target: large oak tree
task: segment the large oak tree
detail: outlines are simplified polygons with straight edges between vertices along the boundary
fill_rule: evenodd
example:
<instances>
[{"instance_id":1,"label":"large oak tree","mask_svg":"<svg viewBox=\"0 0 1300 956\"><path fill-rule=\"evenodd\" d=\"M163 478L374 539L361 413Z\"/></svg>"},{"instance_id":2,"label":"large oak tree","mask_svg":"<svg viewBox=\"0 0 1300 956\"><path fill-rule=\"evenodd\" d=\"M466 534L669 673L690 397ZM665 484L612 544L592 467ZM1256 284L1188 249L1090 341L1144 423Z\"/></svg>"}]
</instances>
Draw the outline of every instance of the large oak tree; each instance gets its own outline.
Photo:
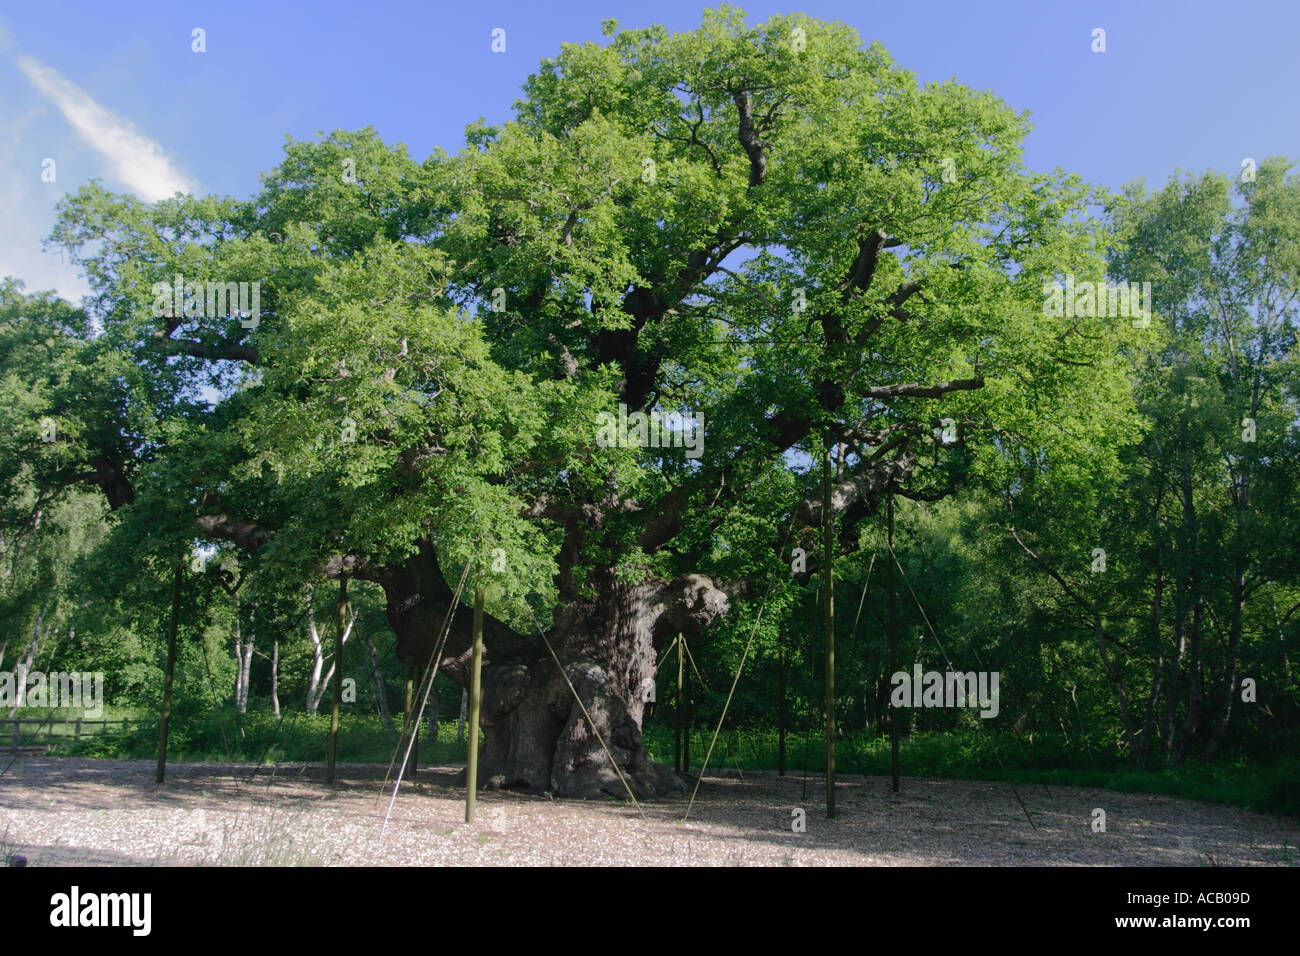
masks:
<instances>
[{"instance_id":1,"label":"large oak tree","mask_svg":"<svg viewBox=\"0 0 1300 956\"><path fill-rule=\"evenodd\" d=\"M1028 120L992 96L951 83L923 85L847 27L792 15L749 27L740 11L722 8L691 33L607 28L608 44L568 45L530 77L510 123L470 125L464 150L417 163L367 130L293 143L252 201L180 197L148 206L89 186L65 204L55 237L87 267L103 352L131 360L89 408L98 417L46 463L47 480L95 483L135 535L224 541L284 573L342 575L382 585L401 657L426 661L466 564L491 583L484 676L484 780L576 795L623 792L594 728L637 791L656 794L681 784L650 760L641 740L643 698L666 637L700 633L739 602L760 601L770 581L789 580L792 548L812 546L822 509L809 459L832 451L839 550L856 549L859 525L891 493L926 500L951 494L973 476L1003 477L1029 462L1054 467L1064 488L1105 466L1131 422L1120 350L1135 333L1129 320L1045 315L1043 285L1070 273L1092 281L1105 276L1094 193L1069 174L1037 174L1021 165ZM599 415L626 410L704 414L704 449L601 447ZM186 282L262 282L257 317L156 308L152 286L182 274ZM461 609L437 666L464 683L471 617ZM30 410L77 418L75 401Z\"/></svg>"}]
</instances>

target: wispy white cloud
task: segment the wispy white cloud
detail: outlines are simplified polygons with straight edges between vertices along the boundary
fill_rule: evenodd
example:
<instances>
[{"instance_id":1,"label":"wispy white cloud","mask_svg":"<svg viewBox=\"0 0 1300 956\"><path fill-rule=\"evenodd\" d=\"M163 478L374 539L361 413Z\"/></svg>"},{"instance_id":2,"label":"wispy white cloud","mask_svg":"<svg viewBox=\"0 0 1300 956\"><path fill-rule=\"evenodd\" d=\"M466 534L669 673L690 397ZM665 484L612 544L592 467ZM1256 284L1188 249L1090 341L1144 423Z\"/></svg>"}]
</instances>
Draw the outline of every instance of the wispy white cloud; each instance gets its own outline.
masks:
<instances>
[{"instance_id":1,"label":"wispy white cloud","mask_svg":"<svg viewBox=\"0 0 1300 956\"><path fill-rule=\"evenodd\" d=\"M48 111L38 107L34 96L30 101L0 116L0 208L5 210L5 228L0 231L0 278L10 275L25 281L28 292L54 290L67 300L78 301L92 290L80 269L58 252L44 252L41 244L54 222L54 205L65 193L59 185L41 181L41 168L36 161L39 155L22 145L31 141L54 140L41 128L42 114L48 118ZM4 40L3 27L0 23L0 45ZM45 123L58 122L50 118Z\"/></svg>"},{"instance_id":2,"label":"wispy white cloud","mask_svg":"<svg viewBox=\"0 0 1300 956\"><path fill-rule=\"evenodd\" d=\"M150 202L171 197L175 192L194 193L198 185L178 171L160 145L143 134L128 120L101 106L85 92L54 69L29 56L16 57L16 63L32 84L58 108L68 122L87 143L102 155L110 167L112 176L124 184L141 198Z\"/></svg>"}]
</instances>

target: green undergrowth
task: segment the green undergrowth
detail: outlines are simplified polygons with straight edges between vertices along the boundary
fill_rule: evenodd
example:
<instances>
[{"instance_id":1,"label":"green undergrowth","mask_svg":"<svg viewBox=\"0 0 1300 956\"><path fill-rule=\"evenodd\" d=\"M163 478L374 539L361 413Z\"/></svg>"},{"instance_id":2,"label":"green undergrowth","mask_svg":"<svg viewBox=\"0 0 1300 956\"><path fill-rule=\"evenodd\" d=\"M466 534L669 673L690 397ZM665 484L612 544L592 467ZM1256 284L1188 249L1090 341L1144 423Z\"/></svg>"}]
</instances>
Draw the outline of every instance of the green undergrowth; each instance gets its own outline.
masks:
<instances>
[{"instance_id":1,"label":"green undergrowth","mask_svg":"<svg viewBox=\"0 0 1300 956\"><path fill-rule=\"evenodd\" d=\"M1300 758L1288 756L1269 764L1225 761L1216 764L1190 763L1174 768L1137 769L1120 754L1052 737L1027 738L968 731L915 734L900 741L900 773L905 777L1000 781L1028 785L1083 787L1174 796L1300 817ZM170 761L260 763L324 761L327 749L330 715L292 712L279 722L266 710L238 716L231 711L176 714L169 733ZM114 710L112 719L132 718L126 734L118 727L87 735L79 742L55 742L52 752L60 755L150 760L157 754L157 719ZM710 770L778 770L778 733L743 729L722 732L709 759ZM395 750L379 715L343 713L339 727L338 761L388 764ZM835 764L841 779L855 775L886 776L890 773L889 737L866 733L849 733L838 739ZM790 732L786 744L786 775L823 774L825 767L824 737L817 733ZM419 744L420 765L464 763L467 744L457 742L455 722L441 723L437 742L430 740L425 722ZM650 720L643 735L653 760L672 766L675 757L672 728ZM709 748L712 731L697 727L690 735L690 768L697 772Z\"/></svg>"},{"instance_id":2,"label":"green undergrowth","mask_svg":"<svg viewBox=\"0 0 1300 956\"><path fill-rule=\"evenodd\" d=\"M1002 781L1018 784L1082 787L1174 796L1300 817L1300 759L1291 757L1269 764L1224 761L1216 764L1190 762L1175 768L1138 769L1117 754L1083 748L1059 738L1028 739L984 733L952 732L915 734L900 741L900 774L905 777ZM708 766L713 770L778 770L779 742L776 731L739 730L720 734ZM836 744L836 771L841 779L852 775L887 776L891 773L889 737L868 734L846 734ZM826 766L825 736L817 733L790 732L786 737L786 775L823 774ZM644 738L654 760L671 765L675 760L672 728L650 725ZM697 772L708 750L713 732L697 729L691 734L690 768Z\"/></svg>"},{"instance_id":3,"label":"green undergrowth","mask_svg":"<svg viewBox=\"0 0 1300 956\"><path fill-rule=\"evenodd\" d=\"M288 712L280 722L268 711L252 711L240 716L231 711L173 716L169 726L168 761L262 763L324 761L327 752L330 717L327 709L313 717L301 712ZM57 740L51 752L59 755L124 759L147 759L156 757L159 731L156 716L133 723L125 735L118 729L84 738L79 742ZM339 762L388 764L398 744L389 737L381 717L370 714L346 714L341 714L337 753ZM456 743L456 724L440 724L437 742L429 739L427 720L422 726L419 742L419 761L422 765L465 762L467 745ZM400 732L400 714L395 723Z\"/></svg>"}]
</instances>

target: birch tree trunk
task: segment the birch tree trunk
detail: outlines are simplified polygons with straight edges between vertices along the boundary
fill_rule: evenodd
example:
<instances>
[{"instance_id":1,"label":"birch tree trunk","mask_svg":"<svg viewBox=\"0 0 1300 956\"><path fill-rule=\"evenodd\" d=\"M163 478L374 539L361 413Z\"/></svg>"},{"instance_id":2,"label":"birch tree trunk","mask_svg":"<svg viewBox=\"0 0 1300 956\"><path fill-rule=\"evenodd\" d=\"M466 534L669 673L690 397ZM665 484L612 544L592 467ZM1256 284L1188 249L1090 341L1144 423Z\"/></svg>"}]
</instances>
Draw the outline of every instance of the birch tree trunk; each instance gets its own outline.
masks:
<instances>
[{"instance_id":1,"label":"birch tree trunk","mask_svg":"<svg viewBox=\"0 0 1300 956\"><path fill-rule=\"evenodd\" d=\"M308 614L309 636L313 646L313 664L308 686L306 707L309 716L316 716L324 693L334 674L336 665L340 662L331 660L328 670L324 670L324 656L321 638L316 626L309 593L308 598ZM355 611L346 624L339 646L345 645L349 637L356 619Z\"/></svg>"},{"instance_id":2,"label":"birch tree trunk","mask_svg":"<svg viewBox=\"0 0 1300 956\"><path fill-rule=\"evenodd\" d=\"M273 648L271 660L271 699L273 715L277 721L281 719L281 709L278 694L278 639L273 641Z\"/></svg>"},{"instance_id":3,"label":"birch tree trunk","mask_svg":"<svg viewBox=\"0 0 1300 956\"><path fill-rule=\"evenodd\" d=\"M235 692L237 713L241 715L246 713L249 694L249 686L252 660L254 652L255 639L253 631L251 614L247 641L243 640L240 622L240 606L236 595L235 600L235 620L234 629L236 660L237 664Z\"/></svg>"},{"instance_id":4,"label":"birch tree trunk","mask_svg":"<svg viewBox=\"0 0 1300 956\"><path fill-rule=\"evenodd\" d=\"M311 670L309 676L305 705L309 716L316 716L323 689L321 678L323 667L323 654L321 640L314 617L310 585L306 593L306 613L309 635L313 650Z\"/></svg>"},{"instance_id":5,"label":"birch tree trunk","mask_svg":"<svg viewBox=\"0 0 1300 956\"><path fill-rule=\"evenodd\" d=\"M240 621L238 596L233 596L234 610L233 636L236 665L234 695L237 712L243 715L244 711L241 704L242 694L243 666L242 668L243 654L242 632Z\"/></svg>"},{"instance_id":6,"label":"birch tree trunk","mask_svg":"<svg viewBox=\"0 0 1300 956\"><path fill-rule=\"evenodd\" d=\"M244 646L244 655L240 664L241 678L240 697L238 701L238 712L242 714L246 713L249 694L251 667L254 651L254 638L251 632Z\"/></svg>"},{"instance_id":7,"label":"birch tree trunk","mask_svg":"<svg viewBox=\"0 0 1300 956\"><path fill-rule=\"evenodd\" d=\"M15 687L14 702L10 709L9 716L14 718L18 709L18 702L25 699L26 682L37 652L41 635L46 608L42 607L37 616L33 629L33 636L23 657L19 659L15 674Z\"/></svg>"}]
</instances>

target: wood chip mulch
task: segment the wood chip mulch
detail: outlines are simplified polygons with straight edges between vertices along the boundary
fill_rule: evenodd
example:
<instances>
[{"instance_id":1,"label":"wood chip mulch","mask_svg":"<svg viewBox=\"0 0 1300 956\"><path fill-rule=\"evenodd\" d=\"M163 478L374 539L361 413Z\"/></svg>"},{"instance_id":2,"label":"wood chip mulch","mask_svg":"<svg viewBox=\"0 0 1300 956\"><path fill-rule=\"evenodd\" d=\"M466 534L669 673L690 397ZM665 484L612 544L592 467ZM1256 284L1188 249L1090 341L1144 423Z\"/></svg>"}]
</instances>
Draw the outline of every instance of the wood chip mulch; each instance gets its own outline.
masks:
<instances>
[{"instance_id":1,"label":"wood chip mulch","mask_svg":"<svg viewBox=\"0 0 1300 956\"><path fill-rule=\"evenodd\" d=\"M458 767L423 768L403 784L382 839L380 834L392 787L382 788L386 767L341 764L338 785L327 788L320 763L262 767L172 763L164 786L154 785L154 762L19 756L0 778L0 857L21 852L32 866L87 865L306 865L715 866L922 865L1300 865L1300 821L1173 797L1034 785L903 778L901 794L891 795L888 777L841 777L837 789L837 819L826 819L824 787L819 779L732 771L707 776L686 822L687 798L642 804L643 817L627 802L565 800L512 792L482 793L474 824L464 823L464 791L454 786ZM1092 832L1094 807L1106 811L1106 832ZM791 832L795 809L803 809L807 832Z\"/></svg>"}]
</instances>

